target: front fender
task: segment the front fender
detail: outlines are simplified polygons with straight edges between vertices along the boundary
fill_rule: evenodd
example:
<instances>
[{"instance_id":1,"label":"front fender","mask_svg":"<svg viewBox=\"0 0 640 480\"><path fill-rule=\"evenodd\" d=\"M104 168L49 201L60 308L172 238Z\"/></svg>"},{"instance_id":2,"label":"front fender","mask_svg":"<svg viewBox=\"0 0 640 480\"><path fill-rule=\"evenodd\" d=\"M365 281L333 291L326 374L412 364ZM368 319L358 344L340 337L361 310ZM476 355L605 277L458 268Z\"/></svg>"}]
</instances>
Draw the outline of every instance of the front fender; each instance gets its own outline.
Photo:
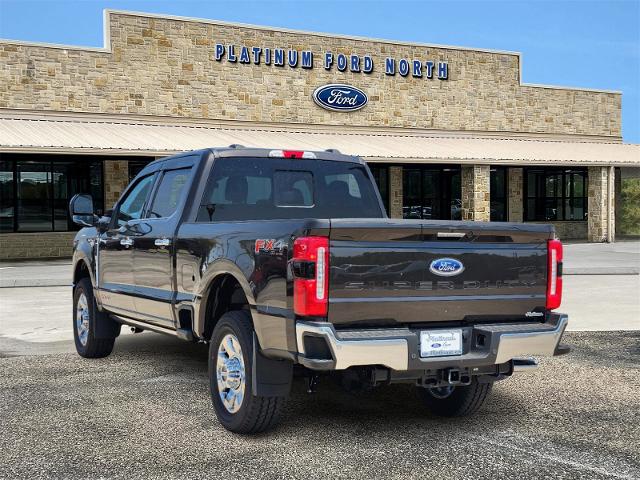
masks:
<instances>
[{"instance_id":1,"label":"front fender","mask_svg":"<svg viewBox=\"0 0 640 480\"><path fill-rule=\"evenodd\" d=\"M95 228L84 228L78 232L73 241L72 272L72 283L74 287L79 279L79 274L81 270L81 262L83 262L89 274L92 284L95 290L97 284L96 279L95 246L97 239Z\"/></svg>"}]
</instances>

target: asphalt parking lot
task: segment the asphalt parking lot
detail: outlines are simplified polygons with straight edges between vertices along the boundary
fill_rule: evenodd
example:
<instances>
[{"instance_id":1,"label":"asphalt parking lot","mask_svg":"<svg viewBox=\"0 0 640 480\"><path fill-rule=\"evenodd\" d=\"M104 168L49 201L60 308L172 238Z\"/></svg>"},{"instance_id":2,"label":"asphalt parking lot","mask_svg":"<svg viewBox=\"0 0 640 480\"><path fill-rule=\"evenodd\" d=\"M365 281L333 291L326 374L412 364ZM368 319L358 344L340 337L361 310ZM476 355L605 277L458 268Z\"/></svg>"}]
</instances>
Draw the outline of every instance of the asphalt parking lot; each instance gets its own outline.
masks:
<instances>
[{"instance_id":1,"label":"asphalt parking lot","mask_svg":"<svg viewBox=\"0 0 640 480\"><path fill-rule=\"evenodd\" d=\"M450 420L434 417L420 405L411 386L390 386L359 394L345 392L330 378L322 378L317 394L307 394L304 379L297 378L281 425L273 432L248 438L228 433L217 423L209 400L206 347L147 332L133 335L125 327L110 358L86 361L75 354L72 339L68 261L0 264L0 479L67 478L71 479L204 478L604 478L640 478L640 242L607 245L567 245L565 293L561 310L570 314L570 324L564 340L575 348L570 355L542 360L540 369L496 384L492 396L479 413L470 418Z\"/></svg>"},{"instance_id":2,"label":"asphalt parking lot","mask_svg":"<svg viewBox=\"0 0 640 480\"><path fill-rule=\"evenodd\" d=\"M421 407L410 386L387 386L364 395L346 392L325 378L316 394L307 395L303 379L297 379L281 426L273 432L246 438L226 432L216 421L208 398L206 348L150 333L122 336L113 355L101 360L85 360L72 353L8 357L0 359L0 478L13 478L252 478L640 478L640 332L579 332L567 334L567 341L575 346L573 354L543 361L540 369L497 384L483 411L471 418L450 420L433 417Z\"/></svg>"}]
</instances>

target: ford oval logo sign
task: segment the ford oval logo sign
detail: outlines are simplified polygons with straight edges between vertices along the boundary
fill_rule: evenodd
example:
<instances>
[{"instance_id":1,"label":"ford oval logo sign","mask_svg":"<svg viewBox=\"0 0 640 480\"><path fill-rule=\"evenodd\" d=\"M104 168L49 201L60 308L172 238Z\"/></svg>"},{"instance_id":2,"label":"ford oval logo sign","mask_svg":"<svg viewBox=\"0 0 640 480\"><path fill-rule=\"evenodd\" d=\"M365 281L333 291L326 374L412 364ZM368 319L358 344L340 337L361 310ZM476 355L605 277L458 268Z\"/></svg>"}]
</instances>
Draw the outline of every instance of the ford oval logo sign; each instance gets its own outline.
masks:
<instances>
[{"instance_id":1,"label":"ford oval logo sign","mask_svg":"<svg viewBox=\"0 0 640 480\"><path fill-rule=\"evenodd\" d=\"M463 264L459 261L455 259L449 258L441 258L432 261L430 265L429 270L433 273L440 276L454 276L459 274L463 272L465 268Z\"/></svg>"},{"instance_id":2,"label":"ford oval logo sign","mask_svg":"<svg viewBox=\"0 0 640 480\"><path fill-rule=\"evenodd\" d=\"M368 96L361 90L352 86L341 84L330 84L319 87L313 93L313 100L320 106L328 110L337 111L354 111L362 108L368 103Z\"/></svg>"}]
</instances>

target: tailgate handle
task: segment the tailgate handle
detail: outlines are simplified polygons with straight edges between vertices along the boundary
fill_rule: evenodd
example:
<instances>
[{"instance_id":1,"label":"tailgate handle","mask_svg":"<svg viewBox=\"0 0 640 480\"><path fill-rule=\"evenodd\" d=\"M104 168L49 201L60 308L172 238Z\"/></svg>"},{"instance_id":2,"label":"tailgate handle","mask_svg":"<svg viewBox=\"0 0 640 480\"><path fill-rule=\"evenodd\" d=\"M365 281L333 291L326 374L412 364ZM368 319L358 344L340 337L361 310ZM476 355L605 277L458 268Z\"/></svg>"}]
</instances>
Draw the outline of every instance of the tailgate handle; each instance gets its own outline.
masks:
<instances>
[{"instance_id":1,"label":"tailgate handle","mask_svg":"<svg viewBox=\"0 0 640 480\"><path fill-rule=\"evenodd\" d=\"M468 234L464 232L438 232L437 235L438 238L462 238L464 237Z\"/></svg>"}]
</instances>

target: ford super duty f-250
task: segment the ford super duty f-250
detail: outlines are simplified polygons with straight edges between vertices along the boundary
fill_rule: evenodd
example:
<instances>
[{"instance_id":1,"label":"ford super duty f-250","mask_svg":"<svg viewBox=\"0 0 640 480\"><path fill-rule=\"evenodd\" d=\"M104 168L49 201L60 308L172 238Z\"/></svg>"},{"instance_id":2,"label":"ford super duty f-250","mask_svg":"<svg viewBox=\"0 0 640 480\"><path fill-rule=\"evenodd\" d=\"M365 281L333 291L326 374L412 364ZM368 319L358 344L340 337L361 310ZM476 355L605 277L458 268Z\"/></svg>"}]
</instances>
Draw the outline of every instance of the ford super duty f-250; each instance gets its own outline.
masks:
<instances>
[{"instance_id":1,"label":"ford super duty f-250","mask_svg":"<svg viewBox=\"0 0 640 480\"><path fill-rule=\"evenodd\" d=\"M333 151L315 152L251 149L234 146L186 153L152 162L132 181L112 210L102 217L95 216L90 195L76 195L69 206L74 221L83 226L74 240L73 277L73 328L78 354L92 358L109 356L122 324L141 330L166 333L188 341L209 343L210 394L218 419L228 430L247 433L261 431L274 426L289 394L294 368L308 376L311 389L322 372L340 372L351 383L370 386L400 382L414 384L425 405L437 414L449 416L467 415L479 409L495 381L538 365L532 355L558 355L570 351L560 341L568 321L567 316L553 311L560 305L562 286L562 247L550 225L388 219L368 167L362 160Z\"/></svg>"}]
</instances>

